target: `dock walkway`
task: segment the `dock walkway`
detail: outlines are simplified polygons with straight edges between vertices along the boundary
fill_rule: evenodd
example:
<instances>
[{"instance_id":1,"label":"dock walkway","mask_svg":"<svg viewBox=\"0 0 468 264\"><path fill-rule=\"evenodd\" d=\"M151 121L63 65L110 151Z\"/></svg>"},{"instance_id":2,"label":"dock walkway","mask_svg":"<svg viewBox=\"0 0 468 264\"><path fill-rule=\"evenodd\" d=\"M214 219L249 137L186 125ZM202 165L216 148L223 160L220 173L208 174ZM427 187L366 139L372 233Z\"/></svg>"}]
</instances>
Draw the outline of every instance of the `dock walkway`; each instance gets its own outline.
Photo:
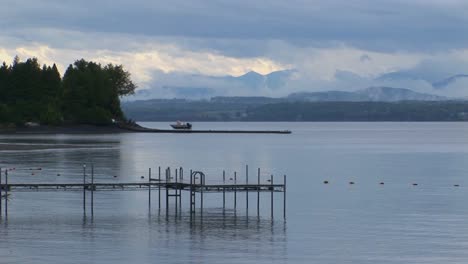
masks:
<instances>
[{"instance_id":1,"label":"dock walkway","mask_svg":"<svg viewBox=\"0 0 468 264\"><path fill-rule=\"evenodd\" d=\"M162 178L161 167L158 167L158 177L153 179L151 169L148 170L148 182L94 182L94 167L92 164L91 169L91 175L87 175L85 169L83 173L83 179L81 183L8 183L8 170L0 170L0 197L5 198L0 200L0 217L2 213L2 205L4 208L4 214L8 216L8 198L11 193L18 192L46 192L69 191L83 192L83 211L86 216L87 209L86 194L91 193L90 201L91 214L94 215L94 192L101 191L140 191L144 190L148 191L148 206L151 211L152 193L157 191L158 210L162 208L162 200L161 195L165 196L165 207L167 214L169 210L171 197L172 198L176 214L181 213L182 203L182 192L188 192L190 197L190 212L191 216L196 213L197 195L200 205L199 211L203 214L203 205L204 193L223 193L223 209L226 209L226 193L234 193L234 210L236 210L237 204L237 193L246 193L246 208L248 214L249 198L249 193L257 193L257 214L260 215L260 193L271 193L271 215L273 218L273 193L283 193L283 216L286 217L286 175L283 176L283 183L279 184L273 182L273 174L268 179L261 181L260 170L258 168L257 182L248 182L248 166L246 166L245 182L241 183L237 182L237 172L232 180L226 181L225 171L223 171L222 181L214 183L206 183L206 178L204 173L200 171L190 171L190 180L184 179L183 172L183 168L172 169L168 166ZM173 171L175 176L170 176Z\"/></svg>"}]
</instances>

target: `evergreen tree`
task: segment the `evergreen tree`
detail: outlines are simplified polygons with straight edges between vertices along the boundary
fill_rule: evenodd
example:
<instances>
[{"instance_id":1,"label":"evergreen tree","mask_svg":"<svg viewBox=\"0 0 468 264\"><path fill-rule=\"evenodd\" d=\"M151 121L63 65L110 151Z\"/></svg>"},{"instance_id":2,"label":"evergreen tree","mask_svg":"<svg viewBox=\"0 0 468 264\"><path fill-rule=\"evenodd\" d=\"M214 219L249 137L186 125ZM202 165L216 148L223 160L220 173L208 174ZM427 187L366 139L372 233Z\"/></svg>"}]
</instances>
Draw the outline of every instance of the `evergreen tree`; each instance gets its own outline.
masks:
<instances>
[{"instance_id":1,"label":"evergreen tree","mask_svg":"<svg viewBox=\"0 0 468 264\"><path fill-rule=\"evenodd\" d=\"M68 67L62 80L56 65L50 66L44 65L40 67L37 58L31 58L22 63L17 55L10 67L4 62L0 67L0 122L22 124L26 122L38 122L42 124L58 125L64 122L72 124L110 124L112 119L123 120L124 116L120 106L120 97L134 92L135 86L130 79L130 74L124 70L122 66L109 64L103 67L99 64L81 59Z\"/></svg>"},{"instance_id":2,"label":"evergreen tree","mask_svg":"<svg viewBox=\"0 0 468 264\"><path fill-rule=\"evenodd\" d=\"M123 113L120 107L120 96L135 92L135 86L130 79L130 74L123 70L123 66L115 66L111 64L104 67L93 62L88 62L82 59L69 66L64 76L63 82L64 92L64 111L66 120L73 122L99 124L107 124L112 122L112 119L120 120L124 119Z\"/></svg>"}]
</instances>

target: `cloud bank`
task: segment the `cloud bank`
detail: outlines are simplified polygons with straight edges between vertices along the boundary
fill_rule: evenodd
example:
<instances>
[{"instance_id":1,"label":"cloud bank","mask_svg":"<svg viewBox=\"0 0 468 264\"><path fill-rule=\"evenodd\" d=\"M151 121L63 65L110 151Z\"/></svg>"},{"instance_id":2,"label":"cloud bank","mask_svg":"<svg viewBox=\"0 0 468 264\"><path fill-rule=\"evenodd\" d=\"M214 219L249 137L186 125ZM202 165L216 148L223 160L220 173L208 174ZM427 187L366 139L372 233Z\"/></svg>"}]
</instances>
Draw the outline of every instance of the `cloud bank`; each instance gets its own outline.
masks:
<instances>
[{"instance_id":1,"label":"cloud bank","mask_svg":"<svg viewBox=\"0 0 468 264\"><path fill-rule=\"evenodd\" d=\"M69 63L81 58L107 63L123 64L132 74L140 89L152 89L153 96L166 97L177 95L174 91L192 87L213 95L254 95L281 96L295 91L354 90L370 86L383 85L407 88L450 96L468 96L467 78L456 78L441 89L434 88L433 83L455 75L468 74L468 5L467 1L449 0L444 1L428 0L404 1L400 0L312 1L298 0L286 1L185 1L181 0L165 1L136 0L132 1L70 1L4 0L0 10L2 34L0 38L0 60L10 62L16 54L22 58L37 57L41 63L51 64L56 61L62 73ZM264 75L274 72L293 70L293 74L286 79L281 77L281 87L270 87L264 83L253 88L240 82L231 82L228 76L239 76L254 71Z\"/></svg>"}]
</instances>

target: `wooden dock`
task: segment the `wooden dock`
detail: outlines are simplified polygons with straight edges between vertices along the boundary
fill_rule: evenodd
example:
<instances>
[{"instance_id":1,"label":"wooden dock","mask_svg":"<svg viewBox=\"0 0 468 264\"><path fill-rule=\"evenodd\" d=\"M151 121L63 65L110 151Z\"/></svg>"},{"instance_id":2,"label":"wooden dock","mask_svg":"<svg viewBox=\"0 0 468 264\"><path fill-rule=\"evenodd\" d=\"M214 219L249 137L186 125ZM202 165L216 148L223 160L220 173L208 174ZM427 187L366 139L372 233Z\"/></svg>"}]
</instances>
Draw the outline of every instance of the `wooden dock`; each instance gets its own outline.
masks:
<instances>
[{"instance_id":1,"label":"wooden dock","mask_svg":"<svg viewBox=\"0 0 468 264\"><path fill-rule=\"evenodd\" d=\"M189 134L193 133L194 134L198 133L211 134L289 134L293 133L289 130L201 130L183 129L179 130L171 129L148 129L144 130L139 130L135 132L152 133L172 133Z\"/></svg>"},{"instance_id":2,"label":"wooden dock","mask_svg":"<svg viewBox=\"0 0 468 264\"><path fill-rule=\"evenodd\" d=\"M144 127L137 124L119 123L118 126L122 129L133 132L150 133L179 133L183 134L198 133L222 134L290 134L293 133L289 130L217 130L207 129L203 130L189 129L156 129Z\"/></svg>"},{"instance_id":3,"label":"wooden dock","mask_svg":"<svg viewBox=\"0 0 468 264\"><path fill-rule=\"evenodd\" d=\"M87 194L90 194L90 203L89 207L91 215L94 215L94 192L107 191L148 191L148 207L151 212L153 198L151 194L157 193L158 210L164 207L168 216L172 199L172 201L176 214L181 214L182 202L182 193L188 193L190 200L190 213L191 219L198 210L203 216L204 198L204 193L218 193L223 195L222 206L224 211L226 208L226 193L234 193L233 202L233 209L237 211L237 193L246 193L246 211L248 215L249 201L249 193L257 193L257 214L260 218L260 193L270 193L271 215L272 219L274 210L273 199L274 193L283 193L283 217L286 218L286 175L283 176L283 183L274 183L273 175L265 179L261 179L260 169L257 170L257 182L249 182L248 177L248 166L246 166L245 177L245 182L239 183L237 177L237 172L233 172L235 177L226 182L226 174L224 170L221 179L215 183L206 183L206 178L204 173L200 171L190 171L190 175L189 179L184 179L184 171L181 167L176 169L166 168L164 173L161 172L161 167L158 167L157 178L153 177L151 168L148 169L148 182L94 182L94 166L91 164L91 172L87 173L86 166L83 166L83 171L82 182L78 183L9 183L8 180L9 169L0 170L0 197L5 198L0 200L0 217L3 210L6 217L8 214L8 196L16 192L46 192L69 191L82 192L83 200L82 206L84 216L87 212ZM165 206L161 204L165 195ZM198 203L199 207L197 211Z\"/></svg>"}]
</instances>

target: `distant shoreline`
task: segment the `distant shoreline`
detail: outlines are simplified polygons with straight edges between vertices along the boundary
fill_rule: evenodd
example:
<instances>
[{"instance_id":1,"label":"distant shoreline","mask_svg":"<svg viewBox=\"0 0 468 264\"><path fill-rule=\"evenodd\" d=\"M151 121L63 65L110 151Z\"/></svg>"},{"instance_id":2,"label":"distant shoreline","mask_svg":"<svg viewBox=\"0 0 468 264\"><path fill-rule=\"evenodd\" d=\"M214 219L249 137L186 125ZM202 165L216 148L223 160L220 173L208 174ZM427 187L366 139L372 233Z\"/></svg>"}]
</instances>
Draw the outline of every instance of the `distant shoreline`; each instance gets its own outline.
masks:
<instances>
[{"instance_id":1,"label":"distant shoreline","mask_svg":"<svg viewBox=\"0 0 468 264\"><path fill-rule=\"evenodd\" d=\"M246 101L241 99L230 102L211 101L207 102L166 100L131 102L123 104L123 109L126 117L134 120L145 121L167 121L182 120L194 122L203 121L259 121L282 122L289 121L310 122L373 121L468 121L468 102L462 101L413 101L391 102L289 102L274 103Z\"/></svg>"},{"instance_id":2,"label":"distant shoreline","mask_svg":"<svg viewBox=\"0 0 468 264\"><path fill-rule=\"evenodd\" d=\"M212 130L214 129L206 130L187 130L165 129L147 128L134 123L133 124L101 126L85 125L61 126L54 127L52 126L36 126L26 127L4 128L0 128L0 134L109 134L132 133L162 133L185 134L203 133L210 134L289 134L292 132L288 130Z\"/></svg>"},{"instance_id":3,"label":"distant shoreline","mask_svg":"<svg viewBox=\"0 0 468 264\"><path fill-rule=\"evenodd\" d=\"M40 126L30 127L20 127L4 128L0 128L0 134L106 134L129 133L133 131L122 128L115 126L104 126L82 125L60 126L44 126Z\"/></svg>"}]
</instances>

